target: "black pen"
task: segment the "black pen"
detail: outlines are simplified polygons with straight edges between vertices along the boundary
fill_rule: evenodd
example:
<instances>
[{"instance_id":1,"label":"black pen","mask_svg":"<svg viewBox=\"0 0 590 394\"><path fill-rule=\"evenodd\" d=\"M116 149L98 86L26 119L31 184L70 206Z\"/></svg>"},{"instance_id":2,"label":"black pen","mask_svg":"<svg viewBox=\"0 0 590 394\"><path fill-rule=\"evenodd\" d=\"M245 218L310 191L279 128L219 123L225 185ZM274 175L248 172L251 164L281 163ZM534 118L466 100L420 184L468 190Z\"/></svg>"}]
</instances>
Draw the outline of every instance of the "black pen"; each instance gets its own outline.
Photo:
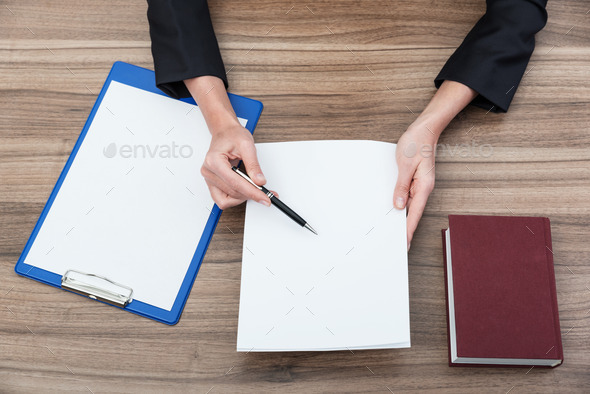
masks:
<instances>
[{"instance_id":1,"label":"black pen","mask_svg":"<svg viewBox=\"0 0 590 394\"><path fill-rule=\"evenodd\" d=\"M297 223L301 226L309 230L318 236L318 233L301 217L285 204L277 198L274 194L264 187L258 185L251 180L248 175L242 172L241 170L234 166L232 166L232 170L235 172L251 184L266 194L270 199L271 203Z\"/></svg>"}]
</instances>

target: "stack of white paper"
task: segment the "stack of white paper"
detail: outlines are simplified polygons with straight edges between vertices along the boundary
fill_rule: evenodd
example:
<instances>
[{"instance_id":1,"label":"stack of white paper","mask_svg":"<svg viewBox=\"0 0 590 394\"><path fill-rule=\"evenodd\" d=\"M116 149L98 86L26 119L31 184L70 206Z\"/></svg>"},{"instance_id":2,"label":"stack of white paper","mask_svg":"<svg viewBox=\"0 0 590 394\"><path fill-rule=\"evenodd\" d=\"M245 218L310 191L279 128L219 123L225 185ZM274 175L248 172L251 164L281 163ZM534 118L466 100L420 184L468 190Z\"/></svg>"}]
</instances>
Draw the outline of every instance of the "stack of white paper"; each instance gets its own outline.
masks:
<instances>
[{"instance_id":1,"label":"stack of white paper","mask_svg":"<svg viewBox=\"0 0 590 394\"><path fill-rule=\"evenodd\" d=\"M370 141L309 141L300 142L257 144L258 156L268 182L267 187L278 192L282 201L309 222L320 235L315 235L295 223L275 207L266 207L251 201L247 205L244 242L237 351L343 350L410 347L410 340L405 211L393 208L393 193L397 175L394 144Z\"/></svg>"}]
</instances>

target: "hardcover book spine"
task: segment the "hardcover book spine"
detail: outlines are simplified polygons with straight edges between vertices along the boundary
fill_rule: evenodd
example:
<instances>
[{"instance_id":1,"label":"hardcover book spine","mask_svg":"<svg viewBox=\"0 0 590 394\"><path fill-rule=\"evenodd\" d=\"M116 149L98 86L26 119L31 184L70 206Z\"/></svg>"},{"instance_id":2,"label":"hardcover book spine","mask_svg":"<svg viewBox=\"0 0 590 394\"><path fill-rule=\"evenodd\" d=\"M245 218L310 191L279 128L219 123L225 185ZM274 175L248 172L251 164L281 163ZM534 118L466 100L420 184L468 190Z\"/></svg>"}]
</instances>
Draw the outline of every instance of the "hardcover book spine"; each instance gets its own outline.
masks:
<instances>
[{"instance_id":1,"label":"hardcover book spine","mask_svg":"<svg viewBox=\"0 0 590 394\"><path fill-rule=\"evenodd\" d=\"M548 275L550 283L550 290L552 301L553 316L555 331L555 336L557 340L557 344L556 349L549 349L548 352L555 350L554 354L556 359L560 359L562 364L564 359L560 326L558 307L556 285L554 269L553 252L551 234L550 222L549 218L543 218L545 229L545 240Z\"/></svg>"}]
</instances>

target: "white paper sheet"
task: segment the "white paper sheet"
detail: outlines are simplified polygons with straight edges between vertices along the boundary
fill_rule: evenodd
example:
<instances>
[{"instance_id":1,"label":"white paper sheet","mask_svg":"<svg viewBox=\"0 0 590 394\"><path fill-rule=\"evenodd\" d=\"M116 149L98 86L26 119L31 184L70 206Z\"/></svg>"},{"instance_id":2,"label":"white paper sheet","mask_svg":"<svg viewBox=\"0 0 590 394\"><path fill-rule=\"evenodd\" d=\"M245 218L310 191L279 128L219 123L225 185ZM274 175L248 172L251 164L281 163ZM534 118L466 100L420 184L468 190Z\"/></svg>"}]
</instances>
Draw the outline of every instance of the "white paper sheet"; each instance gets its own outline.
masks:
<instances>
[{"instance_id":1,"label":"white paper sheet","mask_svg":"<svg viewBox=\"0 0 590 394\"><path fill-rule=\"evenodd\" d=\"M210 135L199 107L112 81L62 186L24 263L62 275L69 269L100 275L132 288L135 299L166 310L171 309L196 249L214 204L199 170L210 143ZM239 119L244 126L247 120Z\"/></svg>"},{"instance_id":2,"label":"white paper sheet","mask_svg":"<svg viewBox=\"0 0 590 394\"><path fill-rule=\"evenodd\" d=\"M268 181L267 187L278 192L282 200L306 220L318 232L319 237L299 226L274 207L266 207L251 201L247 204L244 241L237 350L242 351L344 350L349 349L410 347L408 282L405 211L393 208L393 192L397 175L394 144L370 141L309 141L300 142L257 144L259 160Z\"/></svg>"}]
</instances>

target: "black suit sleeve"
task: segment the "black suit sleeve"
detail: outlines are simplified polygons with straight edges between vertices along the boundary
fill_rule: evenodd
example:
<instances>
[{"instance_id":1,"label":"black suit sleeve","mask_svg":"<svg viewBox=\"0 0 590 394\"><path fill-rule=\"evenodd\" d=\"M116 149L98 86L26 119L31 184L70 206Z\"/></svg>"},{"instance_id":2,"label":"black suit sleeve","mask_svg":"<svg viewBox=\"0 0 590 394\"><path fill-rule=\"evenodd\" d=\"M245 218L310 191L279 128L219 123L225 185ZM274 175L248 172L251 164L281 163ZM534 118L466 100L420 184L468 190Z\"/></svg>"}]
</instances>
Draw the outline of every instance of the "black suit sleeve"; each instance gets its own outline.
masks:
<instances>
[{"instance_id":1,"label":"black suit sleeve","mask_svg":"<svg viewBox=\"0 0 590 394\"><path fill-rule=\"evenodd\" d=\"M216 76L223 80L227 89L228 84L225 69L211 21L207 0L148 0L148 17L156 78L156 85L167 94L175 98L189 97L190 94L183 81L190 78L207 75Z\"/></svg>"},{"instance_id":2,"label":"black suit sleeve","mask_svg":"<svg viewBox=\"0 0 590 394\"><path fill-rule=\"evenodd\" d=\"M438 89L444 80L450 80L462 83L479 93L472 104L497 112L506 112L522 78L535 45L535 34L543 28L547 20L546 0L486 0L487 9L485 14L467 35L463 42L448 60L435 80L435 85Z\"/></svg>"}]
</instances>

